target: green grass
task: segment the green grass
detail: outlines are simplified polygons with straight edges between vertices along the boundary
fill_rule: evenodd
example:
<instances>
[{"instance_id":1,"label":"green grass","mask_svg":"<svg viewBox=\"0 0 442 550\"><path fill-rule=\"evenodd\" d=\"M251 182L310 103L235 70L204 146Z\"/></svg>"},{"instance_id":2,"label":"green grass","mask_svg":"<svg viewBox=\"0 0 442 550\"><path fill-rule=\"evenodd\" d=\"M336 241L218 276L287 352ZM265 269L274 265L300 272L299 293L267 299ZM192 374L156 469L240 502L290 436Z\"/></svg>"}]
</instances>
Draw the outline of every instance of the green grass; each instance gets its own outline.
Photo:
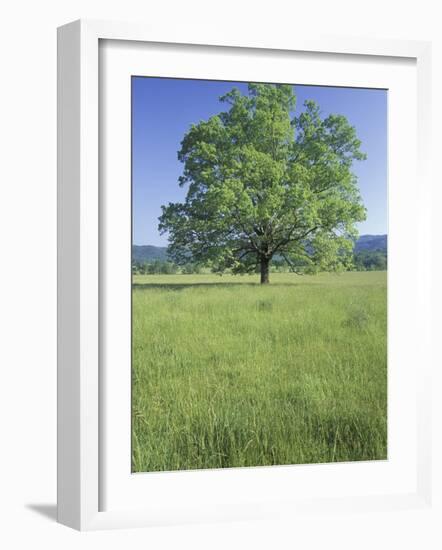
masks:
<instances>
[{"instance_id":1,"label":"green grass","mask_svg":"<svg viewBox=\"0 0 442 550\"><path fill-rule=\"evenodd\" d=\"M134 277L133 302L133 331L132 466L134 472L384 459L387 455L387 377L386 272L349 273L298 277L292 274L271 274L271 285L260 286L256 276L176 275Z\"/></svg>"}]
</instances>

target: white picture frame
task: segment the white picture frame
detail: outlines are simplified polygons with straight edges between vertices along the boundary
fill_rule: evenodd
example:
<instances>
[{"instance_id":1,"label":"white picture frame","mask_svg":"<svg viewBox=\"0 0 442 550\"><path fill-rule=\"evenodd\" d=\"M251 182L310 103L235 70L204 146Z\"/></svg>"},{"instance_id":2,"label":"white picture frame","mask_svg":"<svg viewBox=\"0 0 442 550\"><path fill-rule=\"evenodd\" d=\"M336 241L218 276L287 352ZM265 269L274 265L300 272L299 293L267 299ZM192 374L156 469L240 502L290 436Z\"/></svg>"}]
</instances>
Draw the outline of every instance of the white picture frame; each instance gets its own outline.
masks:
<instances>
[{"instance_id":1,"label":"white picture frame","mask_svg":"<svg viewBox=\"0 0 442 550\"><path fill-rule=\"evenodd\" d=\"M201 37L181 35L161 36L142 26L115 22L77 21L60 28L58 32L58 356L58 522L81 530L158 525L191 522L266 517L307 513L348 512L357 508L364 511L424 508L430 506L433 491L431 469L431 377L432 361L430 336L431 330L431 240L429 208L431 201L431 183L429 175L429 123L431 112L429 92L431 47L429 43L348 38L282 38L279 43L266 44L265 39L254 41L237 39L211 44ZM420 348L427 350L417 372L415 423L416 427L415 490L358 495L316 495L300 500L275 495L249 499L247 506L234 506L234 499L215 506L189 495L188 506L174 507L166 503L173 500L173 484L190 473L159 474L170 476L163 505L156 507L152 496L149 506L128 506L127 502L113 503L112 509L103 510L101 483L105 477L102 454L104 449L101 417L106 396L100 381L102 372L100 340L103 322L100 305L105 296L102 287L102 258L100 213L103 207L100 183L100 61L100 42L104 41L124 41L128 44L167 44L179 47L229 48L230 53L252 51L284 55L288 52L306 52L339 56L369 56L387 60L411 59L416 64L417 84L417 108L416 152L419 188L417 193L419 206L416 224L419 242L419 265L414 274L417 284L413 289L418 321L416 328ZM235 484L248 477L250 470L235 469ZM220 472L204 471L204 483L210 483ZM287 471L280 469L277 474L282 484ZM191 489L193 479L182 486Z\"/></svg>"}]
</instances>

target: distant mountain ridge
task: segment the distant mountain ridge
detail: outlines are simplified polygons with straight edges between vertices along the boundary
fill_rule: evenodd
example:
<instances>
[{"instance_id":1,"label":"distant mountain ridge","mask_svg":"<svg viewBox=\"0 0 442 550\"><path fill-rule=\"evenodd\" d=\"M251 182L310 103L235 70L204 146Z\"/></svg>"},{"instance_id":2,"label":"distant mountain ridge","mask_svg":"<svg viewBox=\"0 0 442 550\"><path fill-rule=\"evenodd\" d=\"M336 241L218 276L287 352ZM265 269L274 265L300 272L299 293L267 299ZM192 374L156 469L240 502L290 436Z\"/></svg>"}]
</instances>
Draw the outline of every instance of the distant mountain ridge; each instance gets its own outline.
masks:
<instances>
[{"instance_id":1,"label":"distant mountain ridge","mask_svg":"<svg viewBox=\"0 0 442 550\"><path fill-rule=\"evenodd\" d=\"M378 251L387 252L388 244L387 235L361 235L356 242L355 249L356 253L363 251Z\"/></svg>"},{"instance_id":2,"label":"distant mountain ridge","mask_svg":"<svg viewBox=\"0 0 442 550\"><path fill-rule=\"evenodd\" d=\"M148 262L157 260L164 261L168 260L167 251L167 247L162 247L151 245L132 245L132 261L137 262ZM378 251L387 252L387 235L362 235L357 239L355 246L355 252L357 253L363 251Z\"/></svg>"},{"instance_id":3,"label":"distant mountain ridge","mask_svg":"<svg viewBox=\"0 0 442 550\"><path fill-rule=\"evenodd\" d=\"M137 262L146 262L150 261L159 260L164 261L168 259L167 254L167 247L160 247L152 245L132 245L132 261Z\"/></svg>"}]
</instances>

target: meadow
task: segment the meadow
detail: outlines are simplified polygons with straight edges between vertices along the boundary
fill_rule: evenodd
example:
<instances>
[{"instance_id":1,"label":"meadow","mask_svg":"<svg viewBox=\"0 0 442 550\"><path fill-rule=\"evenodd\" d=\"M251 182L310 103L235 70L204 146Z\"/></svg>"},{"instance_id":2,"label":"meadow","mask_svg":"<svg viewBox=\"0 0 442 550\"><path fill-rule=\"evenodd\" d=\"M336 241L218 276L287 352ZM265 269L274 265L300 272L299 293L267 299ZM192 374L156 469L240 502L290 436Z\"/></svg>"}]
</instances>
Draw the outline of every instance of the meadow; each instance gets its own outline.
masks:
<instances>
[{"instance_id":1,"label":"meadow","mask_svg":"<svg viewBox=\"0 0 442 550\"><path fill-rule=\"evenodd\" d=\"M132 406L132 470L138 472L387 459L387 272L347 272L340 274L321 274L314 276L298 276L287 273L271 273L271 285L259 285L258 276L176 275L135 275L133 279Z\"/></svg>"}]
</instances>

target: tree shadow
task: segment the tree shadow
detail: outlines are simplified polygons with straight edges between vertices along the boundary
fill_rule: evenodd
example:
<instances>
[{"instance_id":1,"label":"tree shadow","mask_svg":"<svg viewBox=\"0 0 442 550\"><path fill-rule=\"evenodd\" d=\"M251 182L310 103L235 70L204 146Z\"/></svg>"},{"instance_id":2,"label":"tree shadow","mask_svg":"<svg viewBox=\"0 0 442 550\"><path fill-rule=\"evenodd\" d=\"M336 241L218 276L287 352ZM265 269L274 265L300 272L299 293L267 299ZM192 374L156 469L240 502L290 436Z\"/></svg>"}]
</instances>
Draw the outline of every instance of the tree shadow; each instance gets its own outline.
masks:
<instances>
[{"instance_id":1,"label":"tree shadow","mask_svg":"<svg viewBox=\"0 0 442 550\"><path fill-rule=\"evenodd\" d=\"M200 283L133 283L131 288L139 290L150 290L155 289L162 290L179 291L191 288L203 288L207 287L224 288L251 287L257 288L264 286L259 283L232 283L230 282L222 283L202 282ZM272 283L267 287L297 287L299 283Z\"/></svg>"},{"instance_id":2,"label":"tree shadow","mask_svg":"<svg viewBox=\"0 0 442 550\"><path fill-rule=\"evenodd\" d=\"M57 504L26 504L25 507L26 508L52 521L57 521Z\"/></svg>"}]
</instances>

